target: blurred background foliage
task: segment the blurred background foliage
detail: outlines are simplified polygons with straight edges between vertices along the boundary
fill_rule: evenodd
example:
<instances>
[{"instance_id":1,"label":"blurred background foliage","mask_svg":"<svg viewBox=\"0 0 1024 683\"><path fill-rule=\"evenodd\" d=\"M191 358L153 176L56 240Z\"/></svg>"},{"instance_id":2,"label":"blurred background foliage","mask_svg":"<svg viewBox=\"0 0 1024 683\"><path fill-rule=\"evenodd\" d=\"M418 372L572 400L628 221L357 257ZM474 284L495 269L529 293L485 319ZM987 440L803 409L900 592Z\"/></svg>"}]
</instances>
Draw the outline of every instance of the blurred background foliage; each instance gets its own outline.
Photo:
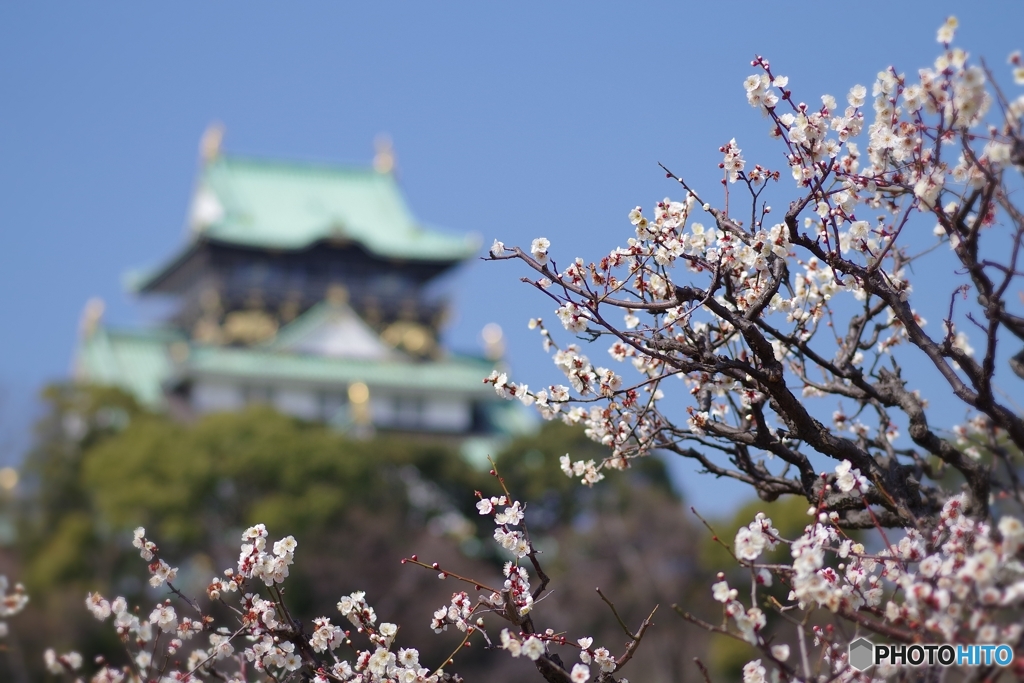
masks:
<instances>
[{"instance_id":1,"label":"blurred background foliage","mask_svg":"<svg viewBox=\"0 0 1024 683\"><path fill-rule=\"evenodd\" d=\"M476 513L474 491L497 496L501 486L488 472L469 466L446 440L389 436L357 441L320 424L303 422L263 408L208 416L189 424L143 410L126 393L103 387L60 385L45 390L49 411L37 426L36 443L24 465L22 493L13 510L19 534L7 554L7 572L25 583L33 599L27 612L18 616L5 656L0 655L0 680L43 681L41 652L47 647L80 650L88 660L102 652L117 662L118 643L111 627L99 625L83 608L86 591L124 596L147 607L168 593L148 588L145 564L131 545L132 530L141 524L160 545L163 556L181 568L177 583L187 594L202 595L211 578L235 564L242 530L257 521L267 524L272 540L292 533L299 543L286 598L301 620L332 613L340 595L364 589L381 618L404 626L398 644L417 646L428 664L442 661L460 640L454 633L435 636L429 629L430 614L465 587L399 561L410 554L491 583L506 557L491 539L493 521ZM550 595L537 607L538 622L575 638L587 635L620 654L626 637L594 589L599 586L633 629L659 603L655 625L626 675L635 681L699 680L693 657L706 658L708 636L675 616L668 605L681 602L697 613L714 614L718 605L710 600L710 549L702 547L704 534L673 491L663 462L651 457L589 489L564 475L557 458L568 452L575 459L602 458L606 449L588 440L579 429L549 422L535 435L514 440L493 457L511 493L527 505L527 522L552 582ZM468 680L513 681L536 676L530 663L474 647L460 655L454 668Z\"/></svg>"}]
</instances>

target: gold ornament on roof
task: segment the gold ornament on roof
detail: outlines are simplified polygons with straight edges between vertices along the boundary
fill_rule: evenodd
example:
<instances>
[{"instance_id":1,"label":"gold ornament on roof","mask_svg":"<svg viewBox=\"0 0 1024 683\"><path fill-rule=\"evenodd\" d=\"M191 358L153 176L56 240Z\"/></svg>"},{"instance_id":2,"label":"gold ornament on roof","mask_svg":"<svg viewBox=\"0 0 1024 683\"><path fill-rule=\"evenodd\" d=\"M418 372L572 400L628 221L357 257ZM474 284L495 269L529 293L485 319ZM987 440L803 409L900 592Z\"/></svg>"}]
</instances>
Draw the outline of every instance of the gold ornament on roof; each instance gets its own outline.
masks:
<instances>
[{"instance_id":1,"label":"gold ornament on roof","mask_svg":"<svg viewBox=\"0 0 1024 683\"><path fill-rule=\"evenodd\" d=\"M105 309L105 303L101 298L95 297L88 300L83 310L80 321L80 333L83 339L91 337L99 326Z\"/></svg>"},{"instance_id":2,"label":"gold ornament on roof","mask_svg":"<svg viewBox=\"0 0 1024 683\"><path fill-rule=\"evenodd\" d=\"M224 332L216 315L205 314L196 321L192 331L192 337L195 341L203 344L218 345L224 343Z\"/></svg>"},{"instance_id":3,"label":"gold ornament on roof","mask_svg":"<svg viewBox=\"0 0 1024 683\"><path fill-rule=\"evenodd\" d=\"M225 126L219 122L213 122L207 127L202 136L200 143L200 154L201 160L205 163L209 163L220 156L222 143L225 132Z\"/></svg>"},{"instance_id":4,"label":"gold ornament on roof","mask_svg":"<svg viewBox=\"0 0 1024 683\"><path fill-rule=\"evenodd\" d=\"M383 134L376 137L375 144L376 151L373 162L373 166L376 171L380 173L392 173L395 167L396 163L395 155L391 138Z\"/></svg>"},{"instance_id":5,"label":"gold ornament on roof","mask_svg":"<svg viewBox=\"0 0 1024 683\"><path fill-rule=\"evenodd\" d=\"M504 355L505 347L503 332L502 328L497 323L491 322L484 326L481 332L481 336L484 342L485 355L488 359L493 361L498 360Z\"/></svg>"},{"instance_id":6,"label":"gold ornament on roof","mask_svg":"<svg viewBox=\"0 0 1024 683\"><path fill-rule=\"evenodd\" d=\"M226 316L223 329L227 341L249 345L270 339L276 335L278 327L277 322L265 312L260 310L246 310L231 312Z\"/></svg>"},{"instance_id":7,"label":"gold ornament on roof","mask_svg":"<svg viewBox=\"0 0 1024 683\"><path fill-rule=\"evenodd\" d=\"M331 306L340 306L348 303L349 299L349 294L348 290L343 284L333 283L328 286L325 295L325 299Z\"/></svg>"},{"instance_id":8,"label":"gold ornament on roof","mask_svg":"<svg viewBox=\"0 0 1024 683\"><path fill-rule=\"evenodd\" d=\"M428 356L433 354L437 351L435 337L430 329L418 323L406 321L397 321L386 328L381 335L382 340L389 346L401 349L416 356Z\"/></svg>"}]
</instances>

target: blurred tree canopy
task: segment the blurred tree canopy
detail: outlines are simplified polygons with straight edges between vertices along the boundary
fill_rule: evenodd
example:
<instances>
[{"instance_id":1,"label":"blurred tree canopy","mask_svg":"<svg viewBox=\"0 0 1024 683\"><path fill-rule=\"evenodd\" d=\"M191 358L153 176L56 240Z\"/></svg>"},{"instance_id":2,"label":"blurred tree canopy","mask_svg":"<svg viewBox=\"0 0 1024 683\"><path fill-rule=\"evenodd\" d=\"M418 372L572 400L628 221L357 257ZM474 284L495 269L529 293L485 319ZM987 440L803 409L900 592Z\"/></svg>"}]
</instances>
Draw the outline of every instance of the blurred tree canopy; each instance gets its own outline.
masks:
<instances>
[{"instance_id":1,"label":"blurred tree canopy","mask_svg":"<svg viewBox=\"0 0 1024 683\"><path fill-rule=\"evenodd\" d=\"M29 588L43 594L55 584L86 580L107 573L95 550L143 525L167 547L213 548L243 528L261 520L273 530L295 529L315 535L352 505L374 504L394 493L383 468L415 463L443 477L466 471L456 466L450 449L440 444L415 444L402 440L351 441L319 425L304 423L259 407L239 413L213 415L187 425L142 410L130 397L114 389L91 387L50 387L45 395L53 410L40 424L38 443L26 462L26 479L33 490L23 514L22 538Z\"/></svg>"},{"instance_id":2,"label":"blurred tree canopy","mask_svg":"<svg viewBox=\"0 0 1024 683\"><path fill-rule=\"evenodd\" d=\"M242 412L210 415L190 424L144 410L126 393L105 387L62 385L44 391L50 410L38 425L36 443L23 468L28 491L19 511L20 576L34 597L22 634L46 633L47 642L22 639L29 672L36 672L42 647L75 647L87 654L117 651L116 642L81 607L86 590L137 597L148 591L145 566L131 546L131 530L141 525L180 568L178 583L186 593L202 595L209 580L235 563L242 529L261 521L275 539L291 533L299 542L288 601L305 617L328 611L342 593L365 588L382 616L424 631L412 635L418 643L437 642L437 653L424 652L425 659L446 657L457 640L429 634L429 615L461 587L398 561L416 552L469 576L491 577L503 557L497 545L488 542L494 522L477 514L473 490L497 496L501 486L489 473L467 465L450 441L389 436L357 441L320 424L308 423L257 406ZM589 490L563 475L557 457L568 452L575 458L601 458L604 450L576 428L549 422L535 435L514 440L493 458L510 491L527 505L529 523L555 590L548 600L553 612L567 616L566 630L622 639L616 619L593 591L599 585L634 627L658 602L663 610L644 647L663 651L645 659L652 667L643 680L680 680L705 637L666 609L671 602L709 601L706 579L693 591L701 571L694 534L678 533L689 523L660 460L650 457ZM494 672L484 652L463 654L458 670L471 679L474 672L493 681L516 680L521 673L503 657ZM562 576L588 576L592 582L558 584Z\"/></svg>"}]
</instances>

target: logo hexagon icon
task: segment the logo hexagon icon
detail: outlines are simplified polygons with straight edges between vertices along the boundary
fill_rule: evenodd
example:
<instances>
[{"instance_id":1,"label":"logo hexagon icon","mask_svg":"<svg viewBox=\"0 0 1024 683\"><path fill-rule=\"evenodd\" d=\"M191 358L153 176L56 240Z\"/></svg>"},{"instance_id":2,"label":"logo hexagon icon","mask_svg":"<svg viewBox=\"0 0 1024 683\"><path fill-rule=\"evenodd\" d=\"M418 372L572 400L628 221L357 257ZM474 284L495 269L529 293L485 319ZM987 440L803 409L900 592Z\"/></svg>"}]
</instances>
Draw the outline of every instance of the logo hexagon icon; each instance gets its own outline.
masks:
<instances>
[{"instance_id":1,"label":"logo hexagon icon","mask_svg":"<svg viewBox=\"0 0 1024 683\"><path fill-rule=\"evenodd\" d=\"M859 638L850 643L848 648L850 666L858 671L863 671L869 668L873 665L873 653L874 647L872 643L864 638Z\"/></svg>"}]
</instances>

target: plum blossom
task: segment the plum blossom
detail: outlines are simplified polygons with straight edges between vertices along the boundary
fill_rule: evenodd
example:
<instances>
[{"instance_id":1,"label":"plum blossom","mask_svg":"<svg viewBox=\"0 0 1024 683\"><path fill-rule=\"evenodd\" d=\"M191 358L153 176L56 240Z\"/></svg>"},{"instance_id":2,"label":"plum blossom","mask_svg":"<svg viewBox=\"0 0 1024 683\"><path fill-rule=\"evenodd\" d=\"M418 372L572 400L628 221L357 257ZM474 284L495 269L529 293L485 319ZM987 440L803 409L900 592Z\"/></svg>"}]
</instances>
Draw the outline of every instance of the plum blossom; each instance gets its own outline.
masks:
<instances>
[{"instance_id":1,"label":"plum blossom","mask_svg":"<svg viewBox=\"0 0 1024 683\"><path fill-rule=\"evenodd\" d=\"M861 491L866 490L869 485L867 478L861 475L860 470L853 468L849 460L844 460L835 468L836 476L836 487L843 493L849 492L856 488Z\"/></svg>"},{"instance_id":2,"label":"plum blossom","mask_svg":"<svg viewBox=\"0 0 1024 683\"><path fill-rule=\"evenodd\" d=\"M550 246L550 241L546 238L543 237L534 239L531 245L531 253L534 259L541 265L545 265L549 262L548 257L548 250Z\"/></svg>"},{"instance_id":3,"label":"plum blossom","mask_svg":"<svg viewBox=\"0 0 1024 683\"><path fill-rule=\"evenodd\" d=\"M761 664L761 659L756 659L744 665L742 675L743 683L767 683L766 675L766 669Z\"/></svg>"}]
</instances>

